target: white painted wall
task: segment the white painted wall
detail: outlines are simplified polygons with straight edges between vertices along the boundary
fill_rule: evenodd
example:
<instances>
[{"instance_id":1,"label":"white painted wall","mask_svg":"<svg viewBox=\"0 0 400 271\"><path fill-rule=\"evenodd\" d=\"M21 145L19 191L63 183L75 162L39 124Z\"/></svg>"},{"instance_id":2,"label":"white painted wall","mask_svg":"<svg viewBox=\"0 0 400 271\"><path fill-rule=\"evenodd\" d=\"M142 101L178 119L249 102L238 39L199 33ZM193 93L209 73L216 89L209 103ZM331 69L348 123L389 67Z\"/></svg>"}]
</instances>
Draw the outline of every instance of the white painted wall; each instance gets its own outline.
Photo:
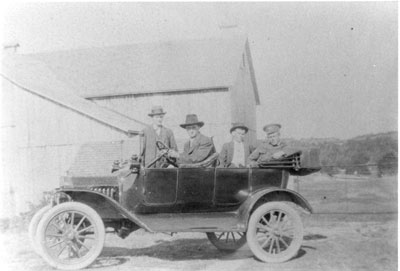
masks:
<instances>
[{"instance_id":1,"label":"white painted wall","mask_svg":"<svg viewBox=\"0 0 400 271\"><path fill-rule=\"evenodd\" d=\"M28 206L27 202L37 203L42 196L42 192L51 190L59 186L59 180L71 166L80 147L87 142L110 141L119 141L127 139L126 135L118 131L103 125L76 112L44 99L21 89L7 81L3 80L2 100L1 145L2 160L1 191L1 210L0 217L27 211ZM139 148L138 144L129 151L138 153ZM14 192L13 196L10 191Z\"/></svg>"},{"instance_id":2,"label":"white painted wall","mask_svg":"<svg viewBox=\"0 0 400 271\"><path fill-rule=\"evenodd\" d=\"M229 130L231 126L231 112L230 95L227 90L203 90L201 91L196 91L176 93L165 93L142 95L95 99L93 101L100 105L119 112L130 117L146 123L151 123L151 119L147 114L150 112L153 105L161 105L167 113L164 119L164 125L172 129L177 140L181 143L178 150L183 151L183 143L187 138L186 131L178 125L185 122L186 114L197 114L200 121L204 121L205 125L201 130L204 135L212 136L218 152L221 148L223 143L230 140Z\"/></svg>"}]
</instances>

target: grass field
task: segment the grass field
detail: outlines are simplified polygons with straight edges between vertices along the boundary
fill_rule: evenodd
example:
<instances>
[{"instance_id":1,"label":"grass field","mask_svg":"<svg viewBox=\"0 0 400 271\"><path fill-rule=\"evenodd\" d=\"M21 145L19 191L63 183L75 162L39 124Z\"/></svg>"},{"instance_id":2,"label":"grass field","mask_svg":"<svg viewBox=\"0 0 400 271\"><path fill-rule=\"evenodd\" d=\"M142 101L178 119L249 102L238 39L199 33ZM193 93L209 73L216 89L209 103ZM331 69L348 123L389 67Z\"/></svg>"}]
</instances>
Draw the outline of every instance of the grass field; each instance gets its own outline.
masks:
<instances>
[{"instance_id":1,"label":"grass field","mask_svg":"<svg viewBox=\"0 0 400 271\"><path fill-rule=\"evenodd\" d=\"M379 178L375 177L360 177L348 175L339 175L332 177L317 173L309 176L299 177L299 186L291 179L288 187L297 191L309 201L313 208L315 213L397 213L397 176L387 176Z\"/></svg>"}]
</instances>

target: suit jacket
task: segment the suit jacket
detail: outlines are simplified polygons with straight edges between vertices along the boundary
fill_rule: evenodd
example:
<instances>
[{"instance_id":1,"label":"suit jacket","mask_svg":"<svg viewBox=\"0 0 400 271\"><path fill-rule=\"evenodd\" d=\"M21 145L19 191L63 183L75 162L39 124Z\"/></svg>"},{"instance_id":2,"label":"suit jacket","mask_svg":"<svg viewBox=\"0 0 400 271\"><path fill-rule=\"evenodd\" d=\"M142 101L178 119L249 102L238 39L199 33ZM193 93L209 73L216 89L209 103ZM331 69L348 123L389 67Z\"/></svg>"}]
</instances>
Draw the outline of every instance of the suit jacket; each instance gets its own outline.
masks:
<instances>
[{"instance_id":1,"label":"suit jacket","mask_svg":"<svg viewBox=\"0 0 400 271\"><path fill-rule=\"evenodd\" d=\"M234 153L234 142L232 141L224 144L219 155L219 167L223 167L238 166L240 165L231 165ZM253 151L253 147L246 142L243 142L244 147L245 165L243 166L247 165L247 161L248 157L252 152Z\"/></svg>"},{"instance_id":2,"label":"suit jacket","mask_svg":"<svg viewBox=\"0 0 400 271\"><path fill-rule=\"evenodd\" d=\"M212 139L201 134L198 134L196 138L193 141L192 145L190 147L190 141L188 141L184 144L184 148L183 152L179 156L178 163L187 164L191 164L201 162L203 161L211 155L216 152L215 149Z\"/></svg>"},{"instance_id":3,"label":"suit jacket","mask_svg":"<svg viewBox=\"0 0 400 271\"><path fill-rule=\"evenodd\" d=\"M156 156L158 152L158 149L156 145L157 140L162 142L169 148L177 151L177 147L173 132L169 129L163 126L161 128L160 135L157 134L153 126L148 126L143 129L143 133L141 143L141 149L140 153L144 161L144 165L147 166ZM154 166L158 168L159 163Z\"/></svg>"}]
</instances>

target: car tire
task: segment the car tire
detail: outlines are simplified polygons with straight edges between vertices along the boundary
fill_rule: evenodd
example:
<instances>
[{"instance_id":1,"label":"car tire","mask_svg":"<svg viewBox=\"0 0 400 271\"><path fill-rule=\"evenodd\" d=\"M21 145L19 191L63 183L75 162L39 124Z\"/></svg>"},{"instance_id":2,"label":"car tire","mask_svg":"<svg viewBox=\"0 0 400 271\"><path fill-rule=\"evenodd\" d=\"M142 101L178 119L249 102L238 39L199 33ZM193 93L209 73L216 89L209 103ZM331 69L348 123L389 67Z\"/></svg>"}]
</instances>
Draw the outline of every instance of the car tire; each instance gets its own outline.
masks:
<instances>
[{"instance_id":1,"label":"car tire","mask_svg":"<svg viewBox=\"0 0 400 271\"><path fill-rule=\"evenodd\" d=\"M58 205L49 210L40 221L37 230L37 242L40 246L41 255L48 264L58 269L71 270L83 269L93 263L100 254L104 246L105 234L105 229L104 224L101 218L94 209L84 204L75 202L67 202Z\"/></svg>"},{"instance_id":2,"label":"car tire","mask_svg":"<svg viewBox=\"0 0 400 271\"><path fill-rule=\"evenodd\" d=\"M238 232L217 232L219 233L211 232L206 232L207 236L210 242L221 251L232 252L238 249L243 246L246 242L246 233Z\"/></svg>"},{"instance_id":3,"label":"car tire","mask_svg":"<svg viewBox=\"0 0 400 271\"><path fill-rule=\"evenodd\" d=\"M34 251L39 255L40 255L40 253L39 244L36 242L36 238L38 225L40 221L43 217L46 212L51 209L52 205L48 205L38 210L32 218L29 225L28 232L30 243Z\"/></svg>"},{"instance_id":4,"label":"car tire","mask_svg":"<svg viewBox=\"0 0 400 271\"><path fill-rule=\"evenodd\" d=\"M285 262L296 256L301 246L303 239L303 225L299 214L290 206L286 203L282 202L269 202L260 206L251 214L246 235L248 245L255 256L260 260L265 262L274 263Z\"/></svg>"}]
</instances>

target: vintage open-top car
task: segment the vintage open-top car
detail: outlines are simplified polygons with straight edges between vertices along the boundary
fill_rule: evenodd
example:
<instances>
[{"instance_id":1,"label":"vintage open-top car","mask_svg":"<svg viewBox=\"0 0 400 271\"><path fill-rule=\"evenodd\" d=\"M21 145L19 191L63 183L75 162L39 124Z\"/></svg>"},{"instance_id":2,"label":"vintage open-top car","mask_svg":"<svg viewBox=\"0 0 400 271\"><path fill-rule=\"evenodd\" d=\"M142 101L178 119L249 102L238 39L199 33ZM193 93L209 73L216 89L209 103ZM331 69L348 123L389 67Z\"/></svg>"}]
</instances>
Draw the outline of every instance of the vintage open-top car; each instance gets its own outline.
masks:
<instances>
[{"instance_id":1,"label":"vintage open-top car","mask_svg":"<svg viewBox=\"0 0 400 271\"><path fill-rule=\"evenodd\" d=\"M221 250L234 251L246 243L257 258L265 262L281 262L289 260L297 254L303 239L303 225L297 209L311 214L312 209L308 202L297 192L287 189L289 175L306 175L319 170L318 153L313 150L292 152L281 160L260 164L258 168L223 168L215 167L216 155L210 157L203 163L178 166L162 152L154 161L166 158L173 168L144 168L138 160L134 158L127 162L114 164L113 173L103 177L64 177L61 187L55 190L50 205L43 208L33 217L29 229L31 240L35 249L51 266L61 269L78 269L87 267L98 257L102 250L105 238L106 229L110 229L123 238L132 232L141 228L150 232L204 232L213 245ZM161 150L166 148L160 141L156 144Z\"/></svg>"}]
</instances>

